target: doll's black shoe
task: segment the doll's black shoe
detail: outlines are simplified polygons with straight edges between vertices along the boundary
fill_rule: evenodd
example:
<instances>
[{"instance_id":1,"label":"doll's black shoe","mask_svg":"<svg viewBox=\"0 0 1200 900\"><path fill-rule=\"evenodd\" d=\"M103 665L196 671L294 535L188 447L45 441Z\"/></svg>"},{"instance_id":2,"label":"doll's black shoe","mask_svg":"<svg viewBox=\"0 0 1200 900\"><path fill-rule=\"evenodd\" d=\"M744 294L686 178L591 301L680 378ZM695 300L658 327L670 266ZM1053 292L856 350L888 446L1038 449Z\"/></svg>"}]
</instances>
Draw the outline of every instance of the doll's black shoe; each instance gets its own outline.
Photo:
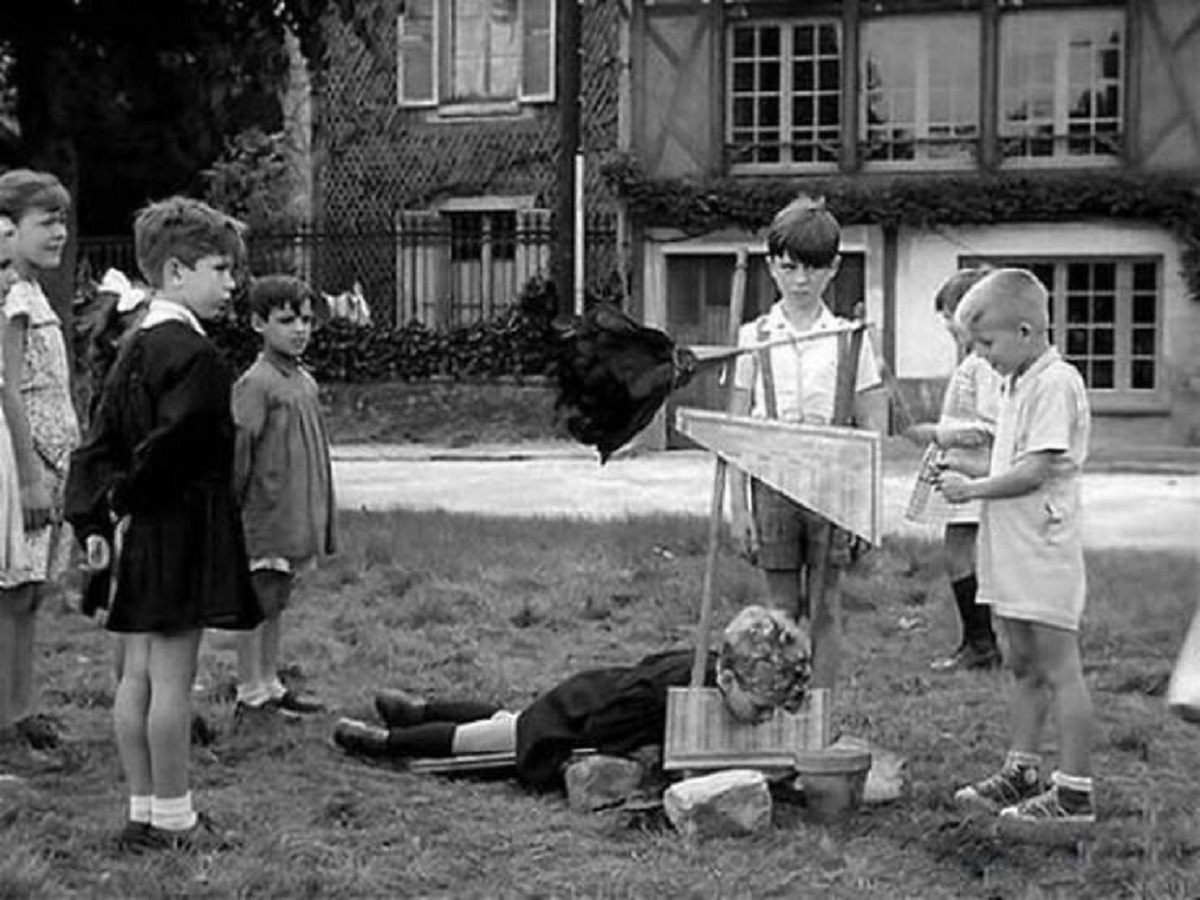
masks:
<instances>
[{"instance_id":1,"label":"doll's black shoe","mask_svg":"<svg viewBox=\"0 0 1200 900\"><path fill-rule=\"evenodd\" d=\"M359 720L343 718L336 723L333 738L335 744L346 752L355 755L370 757L384 757L389 755L388 730Z\"/></svg>"},{"instance_id":2,"label":"doll's black shoe","mask_svg":"<svg viewBox=\"0 0 1200 900\"><path fill-rule=\"evenodd\" d=\"M426 706L425 701L417 696L398 689L386 689L375 694L374 705L380 717L387 725L395 727L405 727L420 724L424 721Z\"/></svg>"}]
</instances>

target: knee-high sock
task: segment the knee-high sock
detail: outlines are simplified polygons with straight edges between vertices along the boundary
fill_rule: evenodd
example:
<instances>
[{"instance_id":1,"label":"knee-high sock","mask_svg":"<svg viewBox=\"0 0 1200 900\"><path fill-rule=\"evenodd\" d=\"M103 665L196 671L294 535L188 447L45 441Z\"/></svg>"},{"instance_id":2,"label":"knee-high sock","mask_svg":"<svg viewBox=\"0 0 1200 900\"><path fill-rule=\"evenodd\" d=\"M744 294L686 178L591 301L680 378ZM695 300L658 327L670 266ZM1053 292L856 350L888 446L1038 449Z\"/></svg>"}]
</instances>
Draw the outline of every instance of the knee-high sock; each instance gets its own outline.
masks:
<instances>
[{"instance_id":1,"label":"knee-high sock","mask_svg":"<svg viewBox=\"0 0 1200 900\"><path fill-rule=\"evenodd\" d=\"M429 699L426 704L423 720L427 722L440 722L463 723L489 718L501 709L498 706L480 701L470 700L449 700Z\"/></svg>"},{"instance_id":2,"label":"knee-high sock","mask_svg":"<svg viewBox=\"0 0 1200 900\"><path fill-rule=\"evenodd\" d=\"M393 755L411 757L447 757L452 755L453 740L456 723L439 721L404 727L393 727L388 730L388 748Z\"/></svg>"}]
</instances>

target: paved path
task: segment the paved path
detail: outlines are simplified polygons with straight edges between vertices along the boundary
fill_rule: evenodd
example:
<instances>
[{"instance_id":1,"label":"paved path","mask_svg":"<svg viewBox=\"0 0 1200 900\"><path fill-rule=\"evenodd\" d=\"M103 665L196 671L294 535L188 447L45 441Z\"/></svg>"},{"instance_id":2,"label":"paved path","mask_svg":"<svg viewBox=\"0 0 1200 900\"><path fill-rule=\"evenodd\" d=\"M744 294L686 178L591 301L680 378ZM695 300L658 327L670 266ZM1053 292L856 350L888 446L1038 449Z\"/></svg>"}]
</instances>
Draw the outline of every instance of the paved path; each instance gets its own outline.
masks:
<instances>
[{"instance_id":1,"label":"paved path","mask_svg":"<svg viewBox=\"0 0 1200 900\"><path fill-rule=\"evenodd\" d=\"M595 456L568 444L507 447L473 447L461 450L418 446L341 445L334 448L334 468L340 506L344 508L442 510L502 516L574 516L605 519L661 513L707 516L713 469L712 456L700 451L673 451L631 455L600 466ZM1168 469L1136 472L1094 471L1084 473L1085 541L1091 547L1200 550L1200 472ZM908 463L898 463L884 469L885 531L892 533L932 533L904 521L902 513L913 478Z\"/></svg>"}]
</instances>

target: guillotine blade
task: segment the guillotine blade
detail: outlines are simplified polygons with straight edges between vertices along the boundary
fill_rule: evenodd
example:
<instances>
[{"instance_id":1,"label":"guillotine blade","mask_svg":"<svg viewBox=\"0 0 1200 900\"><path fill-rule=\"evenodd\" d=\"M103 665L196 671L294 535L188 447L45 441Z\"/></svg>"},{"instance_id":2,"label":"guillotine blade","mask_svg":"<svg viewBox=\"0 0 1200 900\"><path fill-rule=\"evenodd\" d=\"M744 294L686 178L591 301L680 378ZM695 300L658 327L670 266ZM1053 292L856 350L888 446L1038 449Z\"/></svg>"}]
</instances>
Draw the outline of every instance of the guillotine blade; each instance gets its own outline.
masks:
<instances>
[{"instance_id":1,"label":"guillotine blade","mask_svg":"<svg viewBox=\"0 0 1200 900\"><path fill-rule=\"evenodd\" d=\"M847 530L876 545L883 531L882 496L882 441L878 434L851 428L786 422L683 407L676 409L677 430L747 474L753 476Z\"/></svg>"}]
</instances>

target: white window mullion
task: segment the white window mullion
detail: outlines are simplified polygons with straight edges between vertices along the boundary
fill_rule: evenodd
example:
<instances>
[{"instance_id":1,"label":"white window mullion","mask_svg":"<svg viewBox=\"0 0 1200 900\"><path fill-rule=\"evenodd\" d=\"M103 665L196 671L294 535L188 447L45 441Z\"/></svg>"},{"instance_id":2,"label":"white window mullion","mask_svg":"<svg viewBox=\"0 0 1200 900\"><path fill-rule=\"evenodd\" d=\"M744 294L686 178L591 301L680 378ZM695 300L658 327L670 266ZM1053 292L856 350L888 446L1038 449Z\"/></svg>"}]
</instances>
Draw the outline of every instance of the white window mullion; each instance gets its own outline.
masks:
<instances>
[{"instance_id":1,"label":"white window mullion","mask_svg":"<svg viewBox=\"0 0 1200 900\"><path fill-rule=\"evenodd\" d=\"M1132 265L1128 262L1117 262L1115 271L1114 326L1114 388L1119 391L1126 391L1132 389Z\"/></svg>"},{"instance_id":2,"label":"white window mullion","mask_svg":"<svg viewBox=\"0 0 1200 900\"><path fill-rule=\"evenodd\" d=\"M781 162L794 163L793 100L794 38L795 29L780 23L778 27L780 34L780 77L779 84L780 94L779 98L780 108L780 139L784 146L780 158ZM817 112L816 100L814 93L813 106L813 119L816 120Z\"/></svg>"}]
</instances>

